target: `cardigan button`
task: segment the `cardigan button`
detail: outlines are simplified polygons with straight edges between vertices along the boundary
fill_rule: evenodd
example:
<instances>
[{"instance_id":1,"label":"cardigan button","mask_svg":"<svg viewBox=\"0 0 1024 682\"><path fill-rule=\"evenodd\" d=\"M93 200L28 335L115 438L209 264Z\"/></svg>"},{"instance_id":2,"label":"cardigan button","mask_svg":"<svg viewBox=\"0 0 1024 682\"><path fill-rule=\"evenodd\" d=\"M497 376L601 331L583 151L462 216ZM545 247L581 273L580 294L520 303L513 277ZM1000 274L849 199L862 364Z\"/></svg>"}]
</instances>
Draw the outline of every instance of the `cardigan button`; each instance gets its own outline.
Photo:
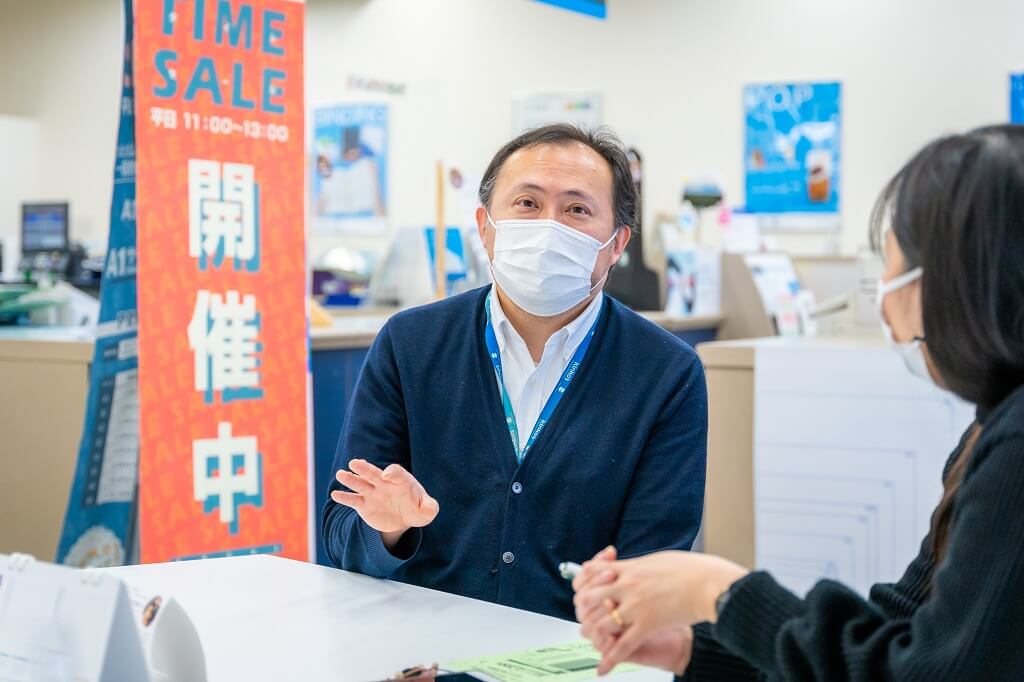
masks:
<instances>
[{"instance_id":1,"label":"cardigan button","mask_svg":"<svg viewBox=\"0 0 1024 682\"><path fill-rule=\"evenodd\" d=\"M502 559L505 564L512 564L515 560L515 555L511 552L506 552L502 555Z\"/></svg>"},{"instance_id":2,"label":"cardigan button","mask_svg":"<svg viewBox=\"0 0 1024 682\"><path fill-rule=\"evenodd\" d=\"M523 487L521 483L517 481L512 484L512 492L517 495L522 493Z\"/></svg>"}]
</instances>

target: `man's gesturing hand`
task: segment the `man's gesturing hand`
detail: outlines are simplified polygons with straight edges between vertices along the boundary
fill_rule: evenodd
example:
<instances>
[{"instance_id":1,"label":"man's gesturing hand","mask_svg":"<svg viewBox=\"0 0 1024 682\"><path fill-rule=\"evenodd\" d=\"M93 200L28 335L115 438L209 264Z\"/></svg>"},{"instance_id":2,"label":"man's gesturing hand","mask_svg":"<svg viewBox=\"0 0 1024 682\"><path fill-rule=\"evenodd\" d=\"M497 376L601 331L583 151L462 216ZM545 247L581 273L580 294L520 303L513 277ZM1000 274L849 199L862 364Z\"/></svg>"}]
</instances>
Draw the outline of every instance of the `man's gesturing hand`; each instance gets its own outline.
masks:
<instances>
[{"instance_id":1,"label":"man's gesturing hand","mask_svg":"<svg viewBox=\"0 0 1024 682\"><path fill-rule=\"evenodd\" d=\"M355 459L349 463L351 471L339 470L336 475L338 481L353 492L334 491L330 495L335 502L354 509L369 526L381 532L386 548L392 549L404 533L411 528L427 526L438 516L439 504L408 471L399 465L393 464L382 470L365 460Z\"/></svg>"}]
</instances>

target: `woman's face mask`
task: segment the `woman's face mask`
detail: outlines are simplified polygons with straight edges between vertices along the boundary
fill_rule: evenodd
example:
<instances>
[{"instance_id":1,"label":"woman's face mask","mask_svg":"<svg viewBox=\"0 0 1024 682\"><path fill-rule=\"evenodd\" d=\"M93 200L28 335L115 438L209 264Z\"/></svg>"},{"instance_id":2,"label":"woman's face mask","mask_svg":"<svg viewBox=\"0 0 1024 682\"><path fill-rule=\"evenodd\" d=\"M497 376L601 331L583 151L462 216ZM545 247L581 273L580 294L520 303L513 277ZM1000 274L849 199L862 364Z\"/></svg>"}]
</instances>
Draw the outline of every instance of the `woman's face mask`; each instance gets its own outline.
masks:
<instances>
[{"instance_id":1,"label":"woman's face mask","mask_svg":"<svg viewBox=\"0 0 1024 682\"><path fill-rule=\"evenodd\" d=\"M878 312L884 334L891 348L899 354L908 370L915 376L929 382L934 383L923 348L924 337L916 337L906 342L900 342L896 341L893 331L885 317L884 302L886 296L907 286L921 279L923 272L923 268L916 268L888 281L879 280L877 292L877 300Z\"/></svg>"}]
</instances>

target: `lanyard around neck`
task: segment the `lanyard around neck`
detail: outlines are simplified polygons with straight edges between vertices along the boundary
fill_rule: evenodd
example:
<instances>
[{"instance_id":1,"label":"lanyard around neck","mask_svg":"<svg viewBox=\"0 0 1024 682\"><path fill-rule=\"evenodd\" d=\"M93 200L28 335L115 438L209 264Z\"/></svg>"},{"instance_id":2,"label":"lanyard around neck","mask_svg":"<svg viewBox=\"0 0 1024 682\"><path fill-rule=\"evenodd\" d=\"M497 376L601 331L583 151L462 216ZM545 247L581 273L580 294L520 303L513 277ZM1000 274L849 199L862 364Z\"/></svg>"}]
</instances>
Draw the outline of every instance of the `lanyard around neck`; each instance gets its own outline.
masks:
<instances>
[{"instance_id":1,"label":"lanyard around neck","mask_svg":"<svg viewBox=\"0 0 1024 682\"><path fill-rule=\"evenodd\" d=\"M525 445L521 448L517 421L504 381L500 351L490 313L491 297L489 292L485 301L487 324L485 331L485 340L488 352L498 380L506 422L518 462L522 461L549 421L554 411L571 383L580 372L583 359L596 332L600 317L600 313L588 332L577 348L568 364L563 371L558 383L546 403Z\"/></svg>"}]
</instances>

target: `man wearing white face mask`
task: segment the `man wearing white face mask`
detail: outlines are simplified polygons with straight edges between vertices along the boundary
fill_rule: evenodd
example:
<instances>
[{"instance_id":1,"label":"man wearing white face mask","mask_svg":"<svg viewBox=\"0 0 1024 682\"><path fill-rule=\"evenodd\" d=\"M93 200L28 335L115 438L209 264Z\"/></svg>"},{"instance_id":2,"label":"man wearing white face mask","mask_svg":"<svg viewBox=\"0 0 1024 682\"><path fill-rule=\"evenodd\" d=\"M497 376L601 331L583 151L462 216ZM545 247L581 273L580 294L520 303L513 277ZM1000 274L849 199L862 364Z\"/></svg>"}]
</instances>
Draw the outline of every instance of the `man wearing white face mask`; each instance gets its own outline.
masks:
<instances>
[{"instance_id":1,"label":"man wearing white face mask","mask_svg":"<svg viewBox=\"0 0 1024 682\"><path fill-rule=\"evenodd\" d=\"M558 574L559 562L583 560L613 543L623 555L637 556L665 549L689 549L701 522L705 471L707 407L703 370L692 348L601 293L609 271L626 248L636 217L637 196L623 148L613 135L556 124L526 133L499 150L481 182L477 222L496 284L393 317L382 331L368 356L341 436L329 502L323 513L322 531L329 556L339 567L571 619L573 590Z\"/></svg>"}]
</instances>

